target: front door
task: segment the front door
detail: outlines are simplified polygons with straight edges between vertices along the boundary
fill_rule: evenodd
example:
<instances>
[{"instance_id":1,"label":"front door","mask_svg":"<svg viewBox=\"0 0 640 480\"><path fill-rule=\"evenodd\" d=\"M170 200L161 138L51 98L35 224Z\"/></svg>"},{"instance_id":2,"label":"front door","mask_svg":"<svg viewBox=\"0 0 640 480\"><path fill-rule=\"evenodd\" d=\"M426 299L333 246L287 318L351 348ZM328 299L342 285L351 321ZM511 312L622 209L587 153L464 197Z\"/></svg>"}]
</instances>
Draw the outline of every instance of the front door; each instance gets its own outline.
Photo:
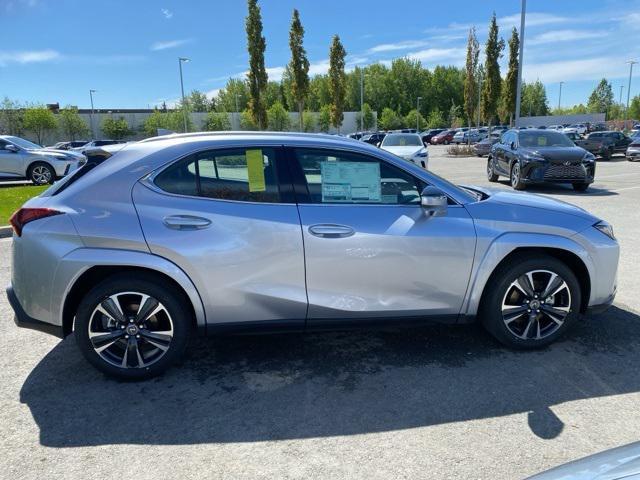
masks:
<instances>
[{"instance_id":1,"label":"front door","mask_svg":"<svg viewBox=\"0 0 640 480\"><path fill-rule=\"evenodd\" d=\"M354 318L445 316L453 320L459 313L466 290L472 265L476 239L473 221L463 206L451 204L445 216L431 217L420 206L420 193L425 184L407 172L381 159L341 150L292 148L290 157L297 189L302 183L302 194L298 191L299 209L304 239L307 289L309 304L308 323Z\"/></svg>"},{"instance_id":2,"label":"front door","mask_svg":"<svg viewBox=\"0 0 640 480\"><path fill-rule=\"evenodd\" d=\"M171 260L187 274L196 286L203 301L209 326L228 326L249 323L268 326L303 327L307 308L302 237L297 207L294 201L286 164L279 161L282 148L257 145L231 149L214 149L193 154L175 163L134 188L133 198L147 242L152 253Z\"/></svg>"},{"instance_id":3,"label":"front door","mask_svg":"<svg viewBox=\"0 0 640 480\"><path fill-rule=\"evenodd\" d=\"M16 152L6 149L6 146L11 144L4 140L0 139L0 175L20 175L22 173L23 156L20 151Z\"/></svg>"}]
</instances>

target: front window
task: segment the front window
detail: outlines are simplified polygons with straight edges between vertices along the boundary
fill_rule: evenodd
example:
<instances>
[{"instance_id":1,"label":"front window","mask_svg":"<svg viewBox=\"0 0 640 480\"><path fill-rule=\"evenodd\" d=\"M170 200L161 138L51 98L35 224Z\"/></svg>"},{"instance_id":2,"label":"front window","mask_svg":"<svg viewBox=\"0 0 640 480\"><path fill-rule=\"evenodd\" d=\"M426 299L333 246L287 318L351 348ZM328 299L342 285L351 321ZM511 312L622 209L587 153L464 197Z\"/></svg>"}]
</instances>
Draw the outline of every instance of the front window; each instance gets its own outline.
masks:
<instances>
[{"instance_id":1,"label":"front window","mask_svg":"<svg viewBox=\"0 0 640 480\"><path fill-rule=\"evenodd\" d=\"M382 142L382 146L422 146L423 143L419 135L415 134L392 134L386 136Z\"/></svg>"},{"instance_id":2,"label":"front window","mask_svg":"<svg viewBox=\"0 0 640 480\"><path fill-rule=\"evenodd\" d=\"M280 199L275 167L275 150L271 148L257 148L225 150L213 150L192 155L161 172L155 179L155 184L164 191L181 195L196 196L225 200L277 203Z\"/></svg>"},{"instance_id":3,"label":"front window","mask_svg":"<svg viewBox=\"0 0 640 480\"><path fill-rule=\"evenodd\" d=\"M558 132L547 131L541 132L528 132L524 131L519 133L519 145L526 148L549 147L571 147L575 145L571 142L567 136Z\"/></svg>"},{"instance_id":4,"label":"front window","mask_svg":"<svg viewBox=\"0 0 640 480\"><path fill-rule=\"evenodd\" d=\"M295 157L305 177L311 203L338 204L381 204L385 205L410 204L419 205L422 182L406 172L382 160L349 152L318 149L295 149Z\"/></svg>"},{"instance_id":5,"label":"front window","mask_svg":"<svg viewBox=\"0 0 640 480\"><path fill-rule=\"evenodd\" d=\"M21 137L9 136L11 137L6 137L7 140L12 143L24 149L40 149L43 147L27 140L20 138Z\"/></svg>"}]
</instances>

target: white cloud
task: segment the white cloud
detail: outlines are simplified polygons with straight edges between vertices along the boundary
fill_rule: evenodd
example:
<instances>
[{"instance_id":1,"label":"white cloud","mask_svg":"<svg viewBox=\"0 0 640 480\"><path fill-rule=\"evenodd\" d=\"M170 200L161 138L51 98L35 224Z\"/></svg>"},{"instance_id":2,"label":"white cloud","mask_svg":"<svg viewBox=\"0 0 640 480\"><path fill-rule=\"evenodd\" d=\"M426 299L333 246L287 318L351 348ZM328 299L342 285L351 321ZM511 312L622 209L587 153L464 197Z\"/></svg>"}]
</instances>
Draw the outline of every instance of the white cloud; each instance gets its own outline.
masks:
<instances>
[{"instance_id":1,"label":"white cloud","mask_svg":"<svg viewBox=\"0 0 640 480\"><path fill-rule=\"evenodd\" d=\"M0 66L4 66L11 63L25 64L46 62L61 58L60 53L54 50L48 49L47 50L27 51L13 51L15 52L0 51Z\"/></svg>"},{"instance_id":2,"label":"white cloud","mask_svg":"<svg viewBox=\"0 0 640 480\"><path fill-rule=\"evenodd\" d=\"M160 41L156 42L151 45L150 49L153 51L159 51L178 47L192 42L194 39L176 39L178 40Z\"/></svg>"},{"instance_id":3,"label":"white cloud","mask_svg":"<svg viewBox=\"0 0 640 480\"><path fill-rule=\"evenodd\" d=\"M613 77L619 77L623 69L624 59L613 58L609 57L595 57L582 59L558 61L543 63L528 63L525 61L523 65L523 79L529 82L539 79L544 83L549 83L562 81L583 80L598 80L602 78Z\"/></svg>"},{"instance_id":4,"label":"white cloud","mask_svg":"<svg viewBox=\"0 0 640 480\"><path fill-rule=\"evenodd\" d=\"M603 31L597 31L575 30L568 29L566 30L553 30L538 34L529 39L525 39L525 46L549 44L567 41L571 41L601 38L607 35L607 33Z\"/></svg>"},{"instance_id":5,"label":"white cloud","mask_svg":"<svg viewBox=\"0 0 640 480\"><path fill-rule=\"evenodd\" d=\"M394 43L382 44L374 46L368 50L369 55L370 54L394 51L413 49L422 47L426 45L426 41L412 40L411 40Z\"/></svg>"},{"instance_id":6,"label":"white cloud","mask_svg":"<svg viewBox=\"0 0 640 480\"><path fill-rule=\"evenodd\" d=\"M171 19L173 16L173 12L168 9L164 8L162 8L161 11L162 15L166 18L164 19Z\"/></svg>"},{"instance_id":7,"label":"white cloud","mask_svg":"<svg viewBox=\"0 0 640 480\"><path fill-rule=\"evenodd\" d=\"M445 60L446 61L451 61L456 64L465 60L466 50L463 48L430 48L408 53L406 57L426 63Z\"/></svg>"},{"instance_id":8,"label":"white cloud","mask_svg":"<svg viewBox=\"0 0 640 480\"><path fill-rule=\"evenodd\" d=\"M527 27L545 26L547 25L565 23L575 21L575 19L551 14L538 12L526 12L525 34ZM497 19L498 25L502 28L506 28L511 29L513 26L519 29L521 16L520 13L515 14L503 17Z\"/></svg>"}]
</instances>

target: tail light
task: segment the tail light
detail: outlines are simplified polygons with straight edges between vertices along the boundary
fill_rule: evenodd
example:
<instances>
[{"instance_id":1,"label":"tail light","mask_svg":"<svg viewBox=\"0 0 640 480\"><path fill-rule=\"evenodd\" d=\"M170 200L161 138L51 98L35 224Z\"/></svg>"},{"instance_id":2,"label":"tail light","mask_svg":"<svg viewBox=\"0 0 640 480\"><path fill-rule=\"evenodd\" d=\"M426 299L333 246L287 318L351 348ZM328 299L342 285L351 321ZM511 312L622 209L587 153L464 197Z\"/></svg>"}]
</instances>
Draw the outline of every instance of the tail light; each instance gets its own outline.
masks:
<instances>
[{"instance_id":1,"label":"tail light","mask_svg":"<svg viewBox=\"0 0 640 480\"><path fill-rule=\"evenodd\" d=\"M21 236L24 226L29 223L36 220L53 216L65 213L63 212L47 208L21 208L14 213L9 220L17 236Z\"/></svg>"}]
</instances>

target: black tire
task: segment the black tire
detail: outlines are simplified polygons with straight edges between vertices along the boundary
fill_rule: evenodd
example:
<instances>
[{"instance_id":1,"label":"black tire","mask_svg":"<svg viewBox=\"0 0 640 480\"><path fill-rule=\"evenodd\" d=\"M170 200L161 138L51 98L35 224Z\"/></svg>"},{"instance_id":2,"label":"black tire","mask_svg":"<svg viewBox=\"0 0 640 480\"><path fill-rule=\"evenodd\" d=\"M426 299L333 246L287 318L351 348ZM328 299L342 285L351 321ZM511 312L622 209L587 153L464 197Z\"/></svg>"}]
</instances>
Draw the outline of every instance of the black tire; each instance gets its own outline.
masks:
<instances>
[{"instance_id":1,"label":"black tire","mask_svg":"<svg viewBox=\"0 0 640 480\"><path fill-rule=\"evenodd\" d=\"M42 185L51 184L55 181L56 177L54 169L48 164L44 162L36 162L29 166L27 174L28 179L35 185Z\"/></svg>"},{"instance_id":2,"label":"black tire","mask_svg":"<svg viewBox=\"0 0 640 480\"><path fill-rule=\"evenodd\" d=\"M588 189L590 184L586 183L573 183L573 189L578 192L584 192Z\"/></svg>"},{"instance_id":3,"label":"black tire","mask_svg":"<svg viewBox=\"0 0 640 480\"><path fill-rule=\"evenodd\" d=\"M510 182L512 187L516 190L525 190L526 186L522 181L519 162L515 161L512 165L510 175Z\"/></svg>"},{"instance_id":4,"label":"black tire","mask_svg":"<svg viewBox=\"0 0 640 480\"><path fill-rule=\"evenodd\" d=\"M610 161L612 158L614 151L613 153L613 148L610 147L609 146L603 154L603 159Z\"/></svg>"},{"instance_id":5,"label":"black tire","mask_svg":"<svg viewBox=\"0 0 640 480\"><path fill-rule=\"evenodd\" d=\"M489 182L497 182L499 178L499 175L495 173L495 171L493 165L493 159L489 156L487 163L487 177Z\"/></svg>"},{"instance_id":6,"label":"black tire","mask_svg":"<svg viewBox=\"0 0 640 480\"><path fill-rule=\"evenodd\" d=\"M191 332L192 324L186 299L151 274L131 273L115 275L104 280L88 292L82 300L76 313L74 332L78 346L86 359L97 369L110 376L122 379L133 380L147 379L162 373L180 359L184 352ZM135 336L140 342L131 335L128 340L121 336L106 349L104 355L96 351L89 334L89 329L102 322L102 327L108 317L103 315L100 320L94 310L111 296L125 292L138 292L157 300L167 314L150 315L145 328L140 327ZM154 337L147 335L155 333L149 324L153 322L167 324L167 316L172 329L172 336L163 336L162 348L157 348ZM112 361L118 362L119 351L142 353L142 358L150 362L140 368L138 359L134 357L135 365L129 366L129 359L126 367L117 366ZM123 322L126 327L120 325L122 332L118 329L118 324L102 331L111 335L118 334L124 335L130 330L126 315ZM122 311L126 312L127 295L122 296L126 298L120 304ZM135 347L129 348L131 342L135 342ZM166 330L166 326L157 330ZM112 363L104 357L111 358Z\"/></svg>"},{"instance_id":7,"label":"black tire","mask_svg":"<svg viewBox=\"0 0 640 480\"><path fill-rule=\"evenodd\" d=\"M479 311L480 318L485 328L499 341L509 347L521 349L532 349L544 347L555 341L570 329L579 316L579 311L581 303L581 292L578 280L570 268L563 262L553 257L542 254L523 254L500 266L493 274L487 284L487 289L483 297ZM565 282L566 288L557 294L558 298L555 302L565 301L569 309L561 324L553 321L544 313L532 314L527 311L508 324L513 326L509 328L503 315L502 305L508 294L518 294L518 289L511 286L517 279L526 276L527 272L538 271L533 278L544 287L547 276L542 270L554 273ZM536 321L534 330L529 329L528 334L538 334L537 325L543 325L548 334L538 339L534 338L522 338L514 333L517 327L522 329L524 325L529 323L533 315L540 319ZM541 302L540 312L552 305ZM521 331L524 336L528 336L525 331ZM519 326L516 322L522 322Z\"/></svg>"}]
</instances>

